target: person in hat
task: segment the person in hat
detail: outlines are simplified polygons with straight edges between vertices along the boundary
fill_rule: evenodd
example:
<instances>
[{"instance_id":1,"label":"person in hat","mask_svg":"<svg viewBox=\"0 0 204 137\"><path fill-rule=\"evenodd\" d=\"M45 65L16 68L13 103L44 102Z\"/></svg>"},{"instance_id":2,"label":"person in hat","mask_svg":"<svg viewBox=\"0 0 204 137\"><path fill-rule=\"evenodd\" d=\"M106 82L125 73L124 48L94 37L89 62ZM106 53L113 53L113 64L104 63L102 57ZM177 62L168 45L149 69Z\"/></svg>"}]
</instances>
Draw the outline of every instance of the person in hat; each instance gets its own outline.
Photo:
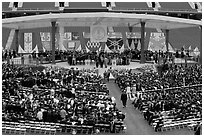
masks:
<instances>
[{"instance_id":1,"label":"person in hat","mask_svg":"<svg viewBox=\"0 0 204 137\"><path fill-rule=\"evenodd\" d=\"M123 108L126 107L127 99L127 95L124 91L121 95L121 99L123 106Z\"/></svg>"}]
</instances>

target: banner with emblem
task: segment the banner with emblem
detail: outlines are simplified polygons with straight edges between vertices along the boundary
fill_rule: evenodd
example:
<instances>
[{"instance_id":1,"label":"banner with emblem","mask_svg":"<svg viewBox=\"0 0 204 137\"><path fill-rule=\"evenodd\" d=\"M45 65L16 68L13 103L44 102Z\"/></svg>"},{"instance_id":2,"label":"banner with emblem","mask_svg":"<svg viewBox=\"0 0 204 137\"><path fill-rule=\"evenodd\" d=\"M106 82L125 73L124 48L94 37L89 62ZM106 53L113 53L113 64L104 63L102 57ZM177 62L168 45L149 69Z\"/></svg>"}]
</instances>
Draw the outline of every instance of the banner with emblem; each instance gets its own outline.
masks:
<instances>
[{"instance_id":1,"label":"banner with emblem","mask_svg":"<svg viewBox=\"0 0 204 137\"><path fill-rule=\"evenodd\" d=\"M47 51L50 51L51 49L51 33L49 32L40 32L40 34L42 45ZM61 34L57 33L55 35L55 49L59 49L59 43L60 35Z\"/></svg>"},{"instance_id":2,"label":"banner with emblem","mask_svg":"<svg viewBox=\"0 0 204 137\"><path fill-rule=\"evenodd\" d=\"M32 51L32 33L24 33L24 49L25 53L31 53Z\"/></svg>"},{"instance_id":3,"label":"banner with emblem","mask_svg":"<svg viewBox=\"0 0 204 137\"><path fill-rule=\"evenodd\" d=\"M148 46L148 50L153 51L160 51L158 50L163 51L165 52L166 50L165 36L164 33L156 32L152 32L150 36L149 45Z\"/></svg>"},{"instance_id":4,"label":"banner with emblem","mask_svg":"<svg viewBox=\"0 0 204 137\"><path fill-rule=\"evenodd\" d=\"M52 50L51 49L51 39L50 32L40 32L41 41L44 48L48 51Z\"/></svg>"},{"instance_id":5,"label":"banner with emblem","mask_svg":"<svg viewBox=\"0 0 204 137\"><path fill-rule=\"evenodd\" d=\"M66 32L63 42L64 47L68 50L74 50L78 48L80 44L79 36L78 32Z\"/></svg>"},{"instance_id":6,"label":"banner with emblem","mask_svg":"<svg viewBox=\"0 0 204 137\"><path fill-rule=\"evenodd\" d=\"M90 27L90 41L93 42L107 42L107 26L101 25L94 25Z\"/></svg>"},{"instance_id":7,"label":"banner with emblem","mask_svg":"<svg viewBox=\"0 0 204 137\"><path fill-rule=\"evenodd\" d=\"M106 45L107 45L110 50L119 51L119 50L123 45L123 39L121 38L108 38Z\"/></svg>"}]
</instances>

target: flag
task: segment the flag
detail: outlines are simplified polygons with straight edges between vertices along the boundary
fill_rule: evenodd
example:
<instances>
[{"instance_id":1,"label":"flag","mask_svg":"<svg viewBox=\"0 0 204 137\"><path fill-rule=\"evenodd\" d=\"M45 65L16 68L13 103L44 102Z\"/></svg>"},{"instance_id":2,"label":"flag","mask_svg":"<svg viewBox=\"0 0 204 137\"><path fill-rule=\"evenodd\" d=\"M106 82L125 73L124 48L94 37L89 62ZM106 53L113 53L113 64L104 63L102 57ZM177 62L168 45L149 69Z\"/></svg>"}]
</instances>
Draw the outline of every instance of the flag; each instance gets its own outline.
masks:
<instances>
[{"instance_id":1,"label":"flag","mask_svg":"<svg viewBox=\"0 0 204 137\"><path fill-rule=\"evenodd\" d=\"M114 52L113 51L109 49L107 45L105 45L104 53L105 52L110 53Z\"/></svg>"},{"instance_id":2,"label":"flag","mask_svg":"<svg viewBox=\"0 0 204 137\"><path fill-rule=\"evenodd\" d=\"M140 52L141 48L141 44L139 39L138 42L137 48Z\"/></svg>"},{"instance_id":3,"label":"flag","mask_svg":"<svg viewBox=\"0 0 204 137\"><path fill-rule=\"evenodd\" d=\"M90 27L90 41L93 42L106 42L107 40L107 26L101 25L94 25Z\"/></svg>"},{"instance_id":4,"label":"flag","mask_svg":"<svg viewBox=\"0 0 204 137\"><path fill-rule=\"evenodd\" d=\"M189 47L189 51L193 50L192 49L190 45Z\"/></svg>"},{"instance_id":5,"label":"flag","mask_svg":"<svg viewBox=\"0 0 204 137\"><path fill-rule=\"evenodd\" d=\"M36 44L36 47L32 50L31 54L32 53L35 51L35 53L39 53L38 46Z\"/></svg>"},{"instance_id":6,"label":"flag","mask_svg":"<svg viewBox=\"0 0 204 137\"><path fill-rule=\"evenodd\" d=\"M132 50L135 50L134 40L132 40L131 45L132 46L130 46Z\"/></svg>"},{"instance_id":7,"label":"flag","mask_svg":"<svg viewBox=\"0 0 204 137\"><path fill-rule=\"evenodd\" d=\"M200 55L200 52L197 46L194 50L194 54L197 56Z\"/></svg>"},{"instance_id":8,"label":"flag","mask_svg":"<svg viewBox=\"0 0 204 137\"><path fill-rule=\"evenodd\" d=\"M123 45L119 50L120 53L124 52L125 48L124 47L124 43Z\"/></svg>"},{"instance_id":9,"label":"flag","mask_svg":"<svg viewBox=\"0 0 204 137\"><path fill-rule=\"evenodd\" d=\"M46 50L43 46L43 52L46 52Z\"/></svg>"},{"instance_id":10,"label":"flag","mask_svg":"<svg viewBox=\"0 0 204 137\"><path fill-rule=\"evenodd\" d=\"M86 51L87 53L91 51L86 47Z\"/></svg>"},{"instance_id":11,"label":"flag","mask_svg":"<svg viewBox=\"0 0 204 137\"><path fill-rule=\"evenodd\" d=\"M18 53L26 53L19 44Z\"/></svg>"},{"instance_id":12,"label":"flag","mask_svg":"<svg viewBox=\"0 0 204 137\"><path fill-rule=\"evenodd\" d=\"M176 53L174 49L173 48L169 42L168 44L169 52Z\"/></svg>"}]
</instances>

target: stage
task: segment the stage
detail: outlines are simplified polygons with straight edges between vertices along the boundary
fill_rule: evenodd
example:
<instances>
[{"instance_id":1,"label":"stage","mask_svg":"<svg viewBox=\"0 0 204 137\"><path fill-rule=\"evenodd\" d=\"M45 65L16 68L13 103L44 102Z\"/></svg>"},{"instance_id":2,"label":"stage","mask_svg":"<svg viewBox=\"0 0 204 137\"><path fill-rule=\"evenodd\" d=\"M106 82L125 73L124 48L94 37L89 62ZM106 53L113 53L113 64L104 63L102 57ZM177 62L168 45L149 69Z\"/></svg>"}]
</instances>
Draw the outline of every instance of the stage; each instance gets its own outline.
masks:
<instances>
[{"instance_id":1,"label":"stage","mask_svg":"<svg viewBox=\"0 0 204 137\"><path fill-rule=\"evenodd\" d=\"M99 73L99 76L100 74L103 78L103 73L109 69L110 69L110 68L119 70L122 69L134 69L143 67L147 66L155 66L154 64L150 63L141 64L138 62L130 62L130 64L128 65L108 65L106 69L105 67L101 68L100 67L96 68L96 67L95 63L83 65L70 65L66 62L59 62L61 63L51 64L43 64L43 66L46 66L51 67L49 66L57 67L70 68L87 69L98 69ZM112 77L114 76L110 76L110 80ZM156 68L154 67L155 69L156 72Z\"/></svg>"},{"instance_id":2,"label":"stage","mask_svg":"<svg viewBox=\"0 0 204 137\"><path fill-rule=\"evenodd\" d=\"M107 68L103 67L103 68L98 67L99 75L103 76L103 73L109 69L111 69L110 68L119 70L122 69L129 69L144 68L142 69L150 68L154 71L156 71L156 67L154 66L158 65L153 63L154 62L149 62L142 64L140 64L139 59L138 61L130 62L130 64L128 65L108 65ZM56 64L47 63L45 64L41 64L44 66L48 66L68 68L88 69L96 69L96 66L94 62L91 63L87 60L86 60L84 65L76 64L78 65L69 65L68 62L56 61ZM24 64L28 65L32 65L36 65L36 61L32 61L32 63L31 64L29 63L29 59L28 55L24 55ZM175 64L181 65L179 64L185 64L185 60L180 58L175 58ZM11 60L15 61L14 62L14 64L21 64L21 58L19 57L16 58ZM188 60L187 63L188 64L194 64L198 62ZM6 61L3 61L3 63L6 63Z\"/></svg>"}]
</instances>

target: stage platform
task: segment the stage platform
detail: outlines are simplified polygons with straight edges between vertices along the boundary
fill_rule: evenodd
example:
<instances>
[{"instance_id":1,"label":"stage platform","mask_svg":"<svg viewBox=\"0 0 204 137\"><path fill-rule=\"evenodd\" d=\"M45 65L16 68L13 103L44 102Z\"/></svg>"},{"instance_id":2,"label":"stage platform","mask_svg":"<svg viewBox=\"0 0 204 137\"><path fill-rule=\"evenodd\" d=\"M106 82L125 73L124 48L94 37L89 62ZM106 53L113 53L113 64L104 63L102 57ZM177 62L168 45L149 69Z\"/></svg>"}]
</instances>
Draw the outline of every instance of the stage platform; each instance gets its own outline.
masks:
<instances>
[{"instance_id":1,"label":"stage platform","mask_svg":"<svg viewBox=\"0 0 204 137\"><path fill-rule=\"evenodd\" d=\"M130 62L130 64L128 65L108 65L106 69L105 67L101 68L100 67L96 68L96 67L95 63L91 64L81 65L70 65L66 62L59 62L61 63L51 64L45 64L42 66L49 66L47 67L53 66L53 67L57 66L55 67L71 68L85 69L98 69L99 73L99 75L103 76L103 73L109 69L111 68L114 69L133 69L140 68L146 66L155 66L154 64L150 63L141 64L138 62ZM111 79L114 76L110 76ZM155 70L156 72L156 67Z\"/></svg>"},{"instance_id":2,"label":"stage platform","mask_svg":"<svg viewBox=\"0 0 204 137\"><path fill-rule=\"evenodd\" d=\"M148 62L144 64L140 64L138 59L138 61L130 62L130 64L128 65L108 65L108 67L106 68L100 68L100 67L98 68L99 74L99 75L103 76L103 73L109 69L110 69L110 67L113 69L128 69L145 68L149 67L153 68L153 71L156 71L156 67L154 66L158 65L153 63L154 62ZM66 68L70 68L87 69L94 69L94 68L96 69L95 63L91 63L86 60L86 65L70 65L66 62L56 61L56 64L50 64L52 63L48 64L49 63L45 64L41 64L44 66L51 66L55 67L54 66ZM175 60L175 64L185 64L185 60L180 58L176 58ZM21 64L21 58L19 57L16 58L12 60L16 60L14 62L14 64ZM28 55L24 55L25 61L24 59L24 64L29 64L29 60ZM198 62L188 60L187 63L188 64L194 64ZM33 64L30 65L34 65L37 63L35 62L33 62ZM3 63L6 63L6 61L3 61Z\"/></svg>"}]
</instances>

